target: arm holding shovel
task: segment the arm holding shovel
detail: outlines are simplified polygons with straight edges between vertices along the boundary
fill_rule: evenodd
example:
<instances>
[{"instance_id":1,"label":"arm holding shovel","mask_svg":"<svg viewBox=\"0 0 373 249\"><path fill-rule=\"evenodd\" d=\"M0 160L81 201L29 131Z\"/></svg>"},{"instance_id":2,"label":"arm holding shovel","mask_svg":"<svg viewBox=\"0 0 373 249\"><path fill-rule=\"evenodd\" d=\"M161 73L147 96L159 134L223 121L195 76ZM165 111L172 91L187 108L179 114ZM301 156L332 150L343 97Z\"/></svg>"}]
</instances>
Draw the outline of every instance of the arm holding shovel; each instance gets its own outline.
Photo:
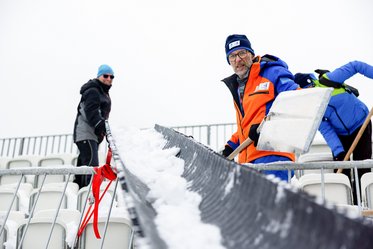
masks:
<instances>
[{"instance_id":1,"label":"arm holding shovel","mask_svg":"<svg viewBox=\"0 0 373 249\"><path fill-rule=\"evenodd\" d=\"M358 97L358 90L344 83L346 80L359 73L369 78L373 79L373 66L363 62L357 61L352 61L332 71L324 70L315 70L319 75L318 79L312 78L312 86L321 88L330 87L334 90L323 119L323 123L328 125L334 132L336 136L332 136L322 123L319 130L327 142L333 153L333 159L337 161L349 160L352 151L354 160L360 160L371 159L372 151L372 143L371 136L372 128L370 119L373 113L373 109L369 112L367 107ZM296 81L300 86L304 82L303 77L305 74L295 74ZM358 176L356 179L360 179L361 175L370 170L368 169L357 169ZM353 187L354 201L356 205L359 198L355 194L359 192L359 189ZM342 173L342 169L338 169L338 173Z\"/></svg>"},{"instance_id":2,"label":"arm holding shovel","mask_svg":"<svg viewBox=\"0 0 373 249\"><path fill-rule=\"evenodd\" d=\"M350 156L354 150L359 141L363 134L366 128L370 122L373 114L373 108L372 108L369 113L360 129L351 146L348 151L345 155L343 159L343 161L345 161L349 160ZM342 169L338 169L337 173L342 173Z\"/></svg>"},{"instance_id":3,"label":"arm holding shovel","mask_svg":"<svg viewBox=\"0 0 373 249\"><path fill-rule=\"evenodd\" d=\"M227 158L229 160L233 160L235 156L239 154L241 151L252 143L254 143L254 146L256 146L258 142L260 134L260 129L261 125L259 124L253 124L250 128L249 134L247 139L240 144ZM264 119L262 122L263 123Z\"/></svg>"}]
</instances>

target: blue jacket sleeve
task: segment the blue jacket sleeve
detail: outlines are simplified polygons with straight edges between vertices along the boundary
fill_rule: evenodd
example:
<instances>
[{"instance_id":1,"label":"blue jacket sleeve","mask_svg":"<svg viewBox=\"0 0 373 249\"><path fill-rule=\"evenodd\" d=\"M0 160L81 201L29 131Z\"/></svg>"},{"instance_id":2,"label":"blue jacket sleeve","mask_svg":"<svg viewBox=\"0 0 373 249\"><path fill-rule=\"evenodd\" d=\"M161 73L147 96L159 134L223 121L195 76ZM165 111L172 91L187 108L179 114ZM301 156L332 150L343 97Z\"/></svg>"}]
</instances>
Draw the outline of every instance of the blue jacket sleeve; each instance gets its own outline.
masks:
<instances>
[{"instance_id":1,"label":"blue jacket sleeve","mask_svg":"<svg viewBox=\"0 0 373 249\"><path fill-rule=\"evenodd\" d=\"M286 63L280 59L274 56L270 55L264 55L263 57L269 58L273 60L274 61L268 62L264 62L260 65L265 69L262 76L263 76L267 78L272 82L274 83L275 87L275 93L276 95L284 91L295 90L300 86L294 82L294 77L292 73L288 70L288 67Z\"/></svg>"},{"instance_id":2,"label":"blue jacket sleeve","mask_svg":"<svg viewBox=\"0 0 373 249\"><path fill-rule=\"evenodd\" d=\"M320 133L322 134L329 147L330 147L333 154L333 156L335 156L342 152L344 152L344 149L342 144L338 136L331 125L330 124L328 120L322 120L322 121L319 128Z\"/></svg>"},{"instance_id":3,"label":"blue jacket sleeve","mask_svg":"<svg viewBox=\"0 0 373 249\"><path fill-rule=\"evenodd\" d=\"M373 66L370 65L366 63L359 61L352 61L341 67L334 70L334 71L327 73L326 74L329 79L333 81L342 83L346 80L358 73L359 73L369 78L373 79Z\"/></svg>"},{"instance_id":4,"label":"blue jacket sleeve","mask_svg":"<svg viewBox=\"0 0 373 249\"><path fill-rule=\"evenodd\" d=\"M280 77L277 82L276 87L276 92L279 93L285 91L291 90L295 90L300 87L299 86L299 85L295 83L293 79L290 77Z\"/></svg>"}]
</instances>

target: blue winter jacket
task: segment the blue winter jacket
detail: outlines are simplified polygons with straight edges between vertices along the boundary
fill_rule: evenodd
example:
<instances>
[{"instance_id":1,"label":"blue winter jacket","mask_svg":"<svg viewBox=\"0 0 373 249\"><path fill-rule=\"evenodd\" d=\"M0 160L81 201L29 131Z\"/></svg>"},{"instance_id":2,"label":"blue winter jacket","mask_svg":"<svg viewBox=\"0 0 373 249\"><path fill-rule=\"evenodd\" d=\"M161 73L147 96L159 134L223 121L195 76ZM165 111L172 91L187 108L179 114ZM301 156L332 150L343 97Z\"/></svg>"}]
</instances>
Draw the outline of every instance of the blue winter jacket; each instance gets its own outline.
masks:
<instances>
[{"instance_id":1,"label":"blue winter jacket","mask_svg":"<svg viewBox=\"0 0 373 249\"><path fill-rule=\"evenodd\" d=\"M349 135L356 131L364 122L369 112L367 106L354 95L345 91L343 92L332 96L329 103L320 126L319 129L324 138L331 149L334 156L335 156L344 151L344 149L338 135ZM358 61L353 61L331 72L326 73L326 77L332 81L337 82L342 84L348 79L357 73L361 74L372 79L373 79L373 67L365 63Z\"/></svg>"}]
</instances>

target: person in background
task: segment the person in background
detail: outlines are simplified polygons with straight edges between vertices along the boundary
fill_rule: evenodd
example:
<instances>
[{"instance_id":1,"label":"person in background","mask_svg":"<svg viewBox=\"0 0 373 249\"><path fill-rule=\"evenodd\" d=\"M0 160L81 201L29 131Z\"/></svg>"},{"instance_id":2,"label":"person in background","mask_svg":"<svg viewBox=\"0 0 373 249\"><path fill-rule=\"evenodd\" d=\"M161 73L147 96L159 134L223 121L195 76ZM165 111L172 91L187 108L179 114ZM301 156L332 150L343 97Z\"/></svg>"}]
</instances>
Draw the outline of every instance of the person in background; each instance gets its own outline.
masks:
<instances>
[{"instance_id":1,"label":"person in background","mask_svg":"<svg viewBox=\"0 0 373 249\"><path fill-rule=\"evenodd\" d=\"M243 142L249 137L253 142L239 153L238 158L238 163L267 163L279 161L295 161L294 154L282 152L262 151L256 149L257 144L260 134L257 129L269 110L274 100L278 94L284 91L294 90L299 87L293 80L293 75L289 71L286 63L273 55L256 56L250 42L246 36L241 34L235 34L227 37L225 45L226 58L229 65L233 68L234 74L222 80L226 85L230 91L233 97L234 106L236 111L237 131L233 134L222 152L223 156L227 157ZM284 170L267 170L262 173L275 175L283 180L288 180L288 171Z\"/></svg>"},{"instance_id":2,"label":"person in background","mask_svg":"<svg viewBox=\"0 0 373 249\"><path fill-rule=\"evenodd\" d=\"M373 67L363 62L357 61L352 61L338 68L331 72L327 70L315 70L319 75L318 80L313 73L299 73L295 74L295 81L299 84L301 88L316 87L333 87L332 96L326 110L319 128L320 132L323 136L331 150L335 161L343 161L347 152L351 146L360 129L368 115L369 111L366 105L357 98L358 93L355 88L350 87L344 83L349 78L358 73L367 77L373 79ZM356 146L353 152L353 160L360 160L371 159L372 153L372 125L370 121ZM344 169L342 172L348 176L352 181L354 203L357 204L357 200L356 191L351 169ZM370 169L358 169L359 180L363 174L370 171Z\"/></svg>"},{"instance_id":3,"label":"person in background","mask_svg":"<svg viewBox=\"0 0 373 249\"><path fill-rule=\"evenodd\" d=\"M73 139L79 150L79 154L77 162L77 166L99 166L98 149L99 144L102 142L106 134L105 120L109 119L109 114L111 110L111 101L109 93L114 77L113 69L109 66L103 63L98 69L97 78L90 80L82 86L80 90L81 98L77 108L77 114L74 127ZM90 184L91 175L76 175L74 180L81 188Z\"/></svg>"}]
</instances>

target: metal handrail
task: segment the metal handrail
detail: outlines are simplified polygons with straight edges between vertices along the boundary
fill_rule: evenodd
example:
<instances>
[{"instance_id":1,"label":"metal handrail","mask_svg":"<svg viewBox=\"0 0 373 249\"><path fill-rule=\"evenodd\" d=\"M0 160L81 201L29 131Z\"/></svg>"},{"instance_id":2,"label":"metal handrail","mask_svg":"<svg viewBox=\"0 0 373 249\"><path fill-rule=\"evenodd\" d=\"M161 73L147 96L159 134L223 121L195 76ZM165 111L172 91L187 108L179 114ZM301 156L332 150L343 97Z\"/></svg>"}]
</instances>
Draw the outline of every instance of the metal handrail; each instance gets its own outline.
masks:
<instances>
[{"instance_id":1,"label":"metal handrail","mask_svg":"<svg viewBox=\"0 0 373 249\"><path fill-rule=\"evenodd\" d=\"M301 163L297 162L281 162L254 164L242 164L246 167L252 168L258 170L303 170L308 169L306 170L313 169L336 169L340 168L344 169L348 169L356 167L359 168L373 168L373 158L368 160L360 161L332 161L310 162L305 162Z\"/></svg>"},{"instance_id":2,"label":"metal handrail","mask_svg":"<svg viewBox=\"0 0 373 249\"><path fill-rule=\"evenodd\" d=\"M94 171L92 167L85 166L77 167L66 166L62 166L58 168L52 167L40 167L24 168L4 169L0 170L0 176L11 175L20 175L24 177L26 175L56 175L67 174L68 176L65 182L63 190L61 193L61 197L57 208L54 217L51 217L51 226L48 238L46 242L46 248L48 248L50 243L54 228L56 224L57 220L67 188L67 185L70 183L69 179L72 174L94 174ZM37 195L29 212L27 220L22 231L22 235L19 240L17 248L21 248L30 223L33 218L33 214L40 194L44 185L45 177L44 177L40 187L38 189ZM14 194L13 200L2 223L0 233L0 236L4 230L6 222L7 222L12 205L13 205L14 199L18 192L22 179L22 177L18 182L18 184ZM112 196L109 214L108 218L110 217L111 209L113 206L115 195ZM107 231L108 222L107 218L105 224L104 239ZM80 218L80 222L84 214L83 211ZM117 186L118 182L117 180L114 185ZM103 240L101 243L101 249L103 246ZM89 195L87 193L87 198Z\"/></svg>"},{"instance_id":3,"label":"metal handrail","mask_svg":"<svg viewBox=\"0 0 373 249\"><path fill-rule=\"evenodd\" d=\"M0 169L0 176L7 175L18 175L22 174L27 175L45 175L43 174L55 175L70 174L68 173L75 174L93 174L94 172L93 168L88 166L84 166L76 167L67 166L53 167L44 166L42 167L38 167L20 168L4 169Z\"/></svg>"},{"instance_id":4,"label":"metal handrail","mask_svg":"<svg viewBox=\"0 0 373 249\"><path fill-rule=\"evenodd\" d=\"M364 161L350 161L336 162L332 161L296 163L290 162L279 162L267 164L244 164L243 167L248 167L253 168L257 170L293 170L316 169L321 169L354 168L356 172L356 168L373 168L373 160L366 160ZM50 167L40 167L22 168L4 169L0 169L0 176L7 175L43 175L47 174L50 175L73 174L90 174L94 173L92 167L62 167L58 168ZM114 153L113 158L115 162L123 168L123 163L118 153ZM115 152L115 148L114 138L110 136L108 140L111 144L112 150L113 148ZM132 195L127 195L123 198L128 199ZM50 234L51 235L53 231L53 227L52 226ZM129 203L133 205L133 201L131 202ZM105 224L105 232L107 228ZM54 222L54 224L56 220L56 215ZM48 240L47 245L50 244ZM128 190L127 187L123 188ZM123 171L119 173L123 174ZM131 218L137 218L136 216ZM134 230L138 232L140 230ZM132 219L136 221L138 220Z\"/></svg>"},{"instance_id":5,"label":"metal handrail","mask_svg":"<svg viewBox=\"0 0 373 249\"><path fill-rule=\"evenodd\" d=\"M73 140L73 134L55 134L53 135L32 136L20 137L14 137L0 138L0 157L11 157L11 158L22 155L43 155L64 153L77 154L78 150ZM188 136L192 136L197 141L212 148L213 150L217 151L224 146L226 142L235 131L237 126L235 123L214 123L216 124L194 125L175 126L169 127ZM106 150L107 146L107 142L104 140L100 146L100 150Z\"/></svg>"}]
</instances>

